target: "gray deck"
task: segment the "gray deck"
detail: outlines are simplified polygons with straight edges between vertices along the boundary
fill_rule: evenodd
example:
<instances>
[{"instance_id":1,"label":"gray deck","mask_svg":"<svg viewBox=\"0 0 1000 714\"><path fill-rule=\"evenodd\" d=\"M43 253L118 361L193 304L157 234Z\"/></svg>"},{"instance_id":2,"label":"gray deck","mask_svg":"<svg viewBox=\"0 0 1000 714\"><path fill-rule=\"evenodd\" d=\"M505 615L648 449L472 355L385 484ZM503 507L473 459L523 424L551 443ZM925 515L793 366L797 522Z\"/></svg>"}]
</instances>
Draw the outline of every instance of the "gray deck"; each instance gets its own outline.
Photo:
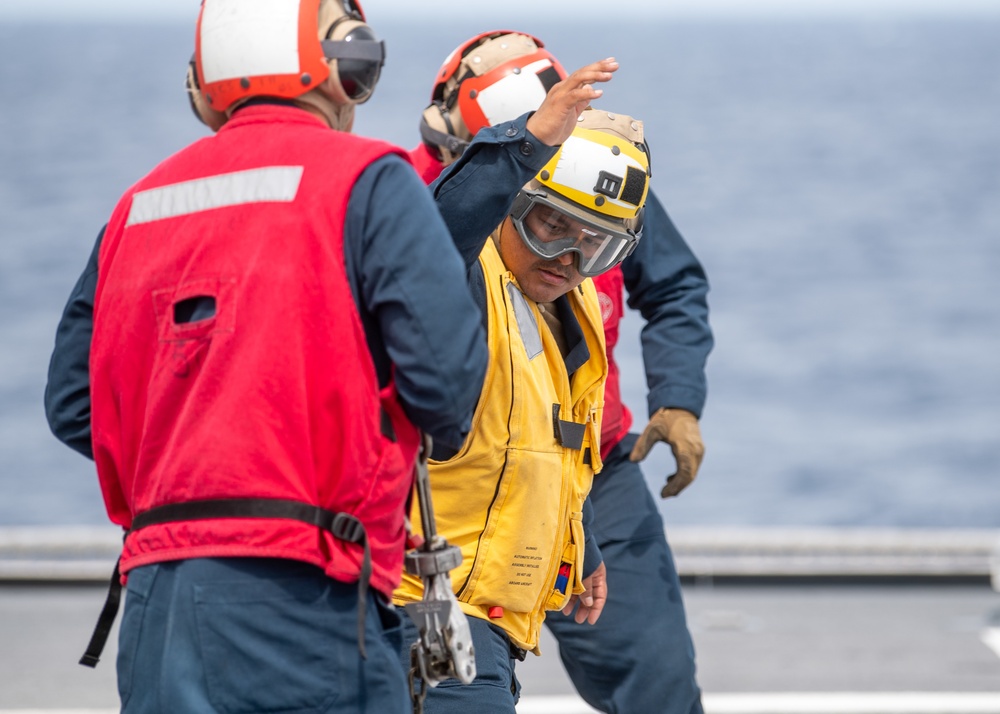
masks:
<instances>
[{"instance_id":1,"label":"gray deck","mask_svg":"<svg viewBox=\"0 0 1000 714\"><path fill-rule=\"evenodd\" d=\"M801 532L768 531L707 538L695 532L670 533L685 585L686 604L698 655L699 676L709 714L859 713L880 714L1000 714L1000 596L990 585L996 532L905 533ZM114 637L96 671L76 665L102 603L117 541L97 547L104 535L62 532L39 539L39 531L0 531L0 713L37 711L105 714L115 710ZM524 692L519 714L580 714L591 711L576 698L561 668L553 641L545 639L542 658L529 657L518 669Z\"/></svg>"}]
</instances>

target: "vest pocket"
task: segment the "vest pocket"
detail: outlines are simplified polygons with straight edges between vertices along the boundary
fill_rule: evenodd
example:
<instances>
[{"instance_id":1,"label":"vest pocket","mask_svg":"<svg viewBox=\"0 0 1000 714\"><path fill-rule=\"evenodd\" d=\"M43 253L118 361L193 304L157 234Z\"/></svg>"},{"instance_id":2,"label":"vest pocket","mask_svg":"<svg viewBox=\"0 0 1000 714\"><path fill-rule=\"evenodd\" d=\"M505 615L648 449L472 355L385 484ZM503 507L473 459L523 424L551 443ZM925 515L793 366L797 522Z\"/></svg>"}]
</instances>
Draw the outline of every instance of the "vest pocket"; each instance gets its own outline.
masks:
<instances>
[{"instance_id":1,"label":"vest pocket","mask_svg":"<svg viewBox=\"0 0 1000 714\"><path fill-rule=\"evenodd\" d=\"M545 610L558 610L565 606L571 595L578 594L583 591L582 579L580 575L583 571L584 541L582 521L582 512L573 512L570 516L569 541L565 544L553 588L545 604Z\"/></svg>"},{"instance_id":2,"label":"vest pocket","mask_svg":"<svg viewBox=\"0 0 1000 714\"><path fill-rule=\"evenodd\" d=\"M219 277L204 277L191 279L175 286L152 291L153 304L157 317L157 336L161 347L159 359L170 368L174 375L181 378L188 377L201 363L214 335L221 333L231 333L235 330L234 279Z\"/></svg>"},{"instance_id":3,"label":"vest pocket","mask_svg":"<svg viewBox=\"0 0 1000 714\"><path fill-rule=\"evenodd\" d=\"M563 530L561 506L561 457L558 453L526 452L512 449L508 453L508 461L478 546L476 561L462 599L475 606L500 606L512 612L527 613L537 610L545 589L551 584L553 571L560 565L552 562L563 549L556 539ZM521 469L521 460L531 463L531 469Z\"/></svg>"}]
</instances>

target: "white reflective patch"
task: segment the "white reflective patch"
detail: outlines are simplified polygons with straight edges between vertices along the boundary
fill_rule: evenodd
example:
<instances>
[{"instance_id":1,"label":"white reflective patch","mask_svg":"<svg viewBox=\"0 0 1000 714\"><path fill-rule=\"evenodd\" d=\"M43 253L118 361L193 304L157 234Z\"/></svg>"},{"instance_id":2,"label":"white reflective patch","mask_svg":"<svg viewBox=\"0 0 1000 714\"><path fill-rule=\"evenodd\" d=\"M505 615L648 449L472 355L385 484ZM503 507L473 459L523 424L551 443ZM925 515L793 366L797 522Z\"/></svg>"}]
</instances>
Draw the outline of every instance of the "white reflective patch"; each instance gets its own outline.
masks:
<instances>
[{"instance_id":1,"label":"white reflective patch","mask_svg":"<svg viewBox=\"0 0 1000 714\"><path fill-rule=\"evenodd\" d=\"M535 317L524 296L515 285L508 283L507 289L513 308L519 331L529 360L533 359L542 353L543 347L541 334Z\"/></svg>"},{"instance_id":2,"label":"white reflective patch","mask_svg":"<svg viewBox=\"0 0 1000 714\"><path fill-rule=\"evenodd\" d=\"M289 202L295 199L304 168L300 166L276 166L230 173L179 183L139 192L134 195L126 225L135 225L222 207L261 202Z\"/></svg>"},{"instance_id":3,"label":"white reflective patch","mask_svg":"<svg viewBox=\"0 0 1000 714\"><path fill-rule=\"evenodd\" d=\"M299 0L206 0L200 26L201 66L207 83L236 78L266 75L294 74L300 71L298 40Z\"/></svg>"},{"instance_id":4,"label":"white reflective patch","mask_svg":"<svg viewBox=\"0 0 1000 714\"><path fill-rule=\"evenodd\" d=\"M515 119L527 112L537 110L546 96L546 89L536 74L553 65L549 59L542 59L525 66L519 74L510 74L480 92L476 100L490 126Z\"/></svg>"},{"instance_id":5,"label":"white reflective patch","mask_svg":"<svg viewBox=\"0 0 1000 714\"><path fill-rule=\"evenodd\" d=\"M562 146L558 161L553 173L552 182L588 194L592 194L600 176L600 171L606 171L618 176L624 181L627 175L627 170L630 166L644 171L637 161L623 153L615 156L608 147L571 135ZM613 198L607 199L616 205L634 210L635 206Z\"/></svg>"}]
</instances>

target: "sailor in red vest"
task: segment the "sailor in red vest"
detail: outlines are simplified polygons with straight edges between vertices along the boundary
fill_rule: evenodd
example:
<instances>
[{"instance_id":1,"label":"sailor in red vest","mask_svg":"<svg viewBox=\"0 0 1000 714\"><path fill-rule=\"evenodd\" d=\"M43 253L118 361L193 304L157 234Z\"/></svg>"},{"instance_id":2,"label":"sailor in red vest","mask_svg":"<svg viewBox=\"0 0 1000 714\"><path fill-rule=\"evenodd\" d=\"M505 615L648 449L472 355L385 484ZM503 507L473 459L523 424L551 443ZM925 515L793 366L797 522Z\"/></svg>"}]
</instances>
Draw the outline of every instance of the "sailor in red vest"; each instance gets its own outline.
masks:
<instances>
[{"instance_id":1,"label":"sailor in red vest","mask_svg":"<svg viewBox=\"0 0 1000 714\"><path fill-rule=\"evenodd\" d=\"M406 678L398 659L400 620L388 600L401 578L407 505L421 430L454 449L464 443L488 358L480 315L469 293L462 261L426 189L399 148L351 135L355 106L372 95L385 53L355 0L203 0L188 83L195 113L216 132L162 161L120 198L60 321L45 396L50 427L62 441L95 460L108 514L126 533L119 569L128 591L119 634L118 679L123 712L311 711L408 712ZM98 632L82 663L95 665L104 640Z\"/></svg>"},{"instance_id":2,"label":"sailor in red vest","mask_svg":"<svg viewBox=\"0 0 1000 714\"><path fill-rule=\"evenodd\" d=\"M593 278L601 305L609 367L600 442L604 468L595 477L590 495L594 516L588 532L596 537L607 571L608 598L599 621L591 625L577 623L574 617L551 612L544 622L559 642L561 658L578 692L592 706L603 712L685 714L702 712L692 640L687 627L680 584L661 518L638 464L657 441L669 443L678 467L667 479L660 496L676 496L695 479L704 453L698 422L706 397L705 363L713 344L706 299L708 285L704 270L651 190L644 209L643 238L622 264ZM504 30L482 33L459 46L446 58L434 81L430 102L420 120L421 144L411 151L411 159L435 195L442 214L458 245L490 231L516 191L549 156L525 125L552 87L568 75L538 37ZM640 435L628 433L633 420L621 397L618 366L613 358L624 310L623 287L628 290L629 305L643 315L642 347L648 388L649 422Z\"/></svg>"}]
</instances>

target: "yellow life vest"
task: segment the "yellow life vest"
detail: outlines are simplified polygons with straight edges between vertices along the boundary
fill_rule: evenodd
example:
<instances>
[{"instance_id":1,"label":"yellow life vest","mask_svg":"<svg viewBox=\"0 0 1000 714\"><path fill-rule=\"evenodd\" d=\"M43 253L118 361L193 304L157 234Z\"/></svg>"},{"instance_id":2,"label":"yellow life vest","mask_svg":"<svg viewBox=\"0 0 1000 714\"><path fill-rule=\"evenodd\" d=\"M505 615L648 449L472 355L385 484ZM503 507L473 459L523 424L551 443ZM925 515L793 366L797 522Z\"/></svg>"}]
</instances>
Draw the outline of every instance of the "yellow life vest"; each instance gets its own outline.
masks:
<instances>
[{"instance_id":1,"label":"yellow life vest","mask_svg":"<svg viewBox=\"0 0 1000 714\"><path fill-rule=\"evenodd\" d=\"M600 307L591 279L566 295L589 347L590 357L570 378L562 355L535 302L524 296L490 239L479 257L486 284L490 361L470 433L461 451L448 461L430 462L429 471L438 533L462 550L463 563L451 573L453 588L465 614L485 619L505 630L516 646L536 651L545 610L562 609L571 595L581 593L584 549L582 507L595 473L601 469L600 440L604 385L608 371ZM421 579L406 574L393 599L399 605L422 598ZM419 524L419 509L413 508L412 520Z\"/></svg>"}]
</instances>

